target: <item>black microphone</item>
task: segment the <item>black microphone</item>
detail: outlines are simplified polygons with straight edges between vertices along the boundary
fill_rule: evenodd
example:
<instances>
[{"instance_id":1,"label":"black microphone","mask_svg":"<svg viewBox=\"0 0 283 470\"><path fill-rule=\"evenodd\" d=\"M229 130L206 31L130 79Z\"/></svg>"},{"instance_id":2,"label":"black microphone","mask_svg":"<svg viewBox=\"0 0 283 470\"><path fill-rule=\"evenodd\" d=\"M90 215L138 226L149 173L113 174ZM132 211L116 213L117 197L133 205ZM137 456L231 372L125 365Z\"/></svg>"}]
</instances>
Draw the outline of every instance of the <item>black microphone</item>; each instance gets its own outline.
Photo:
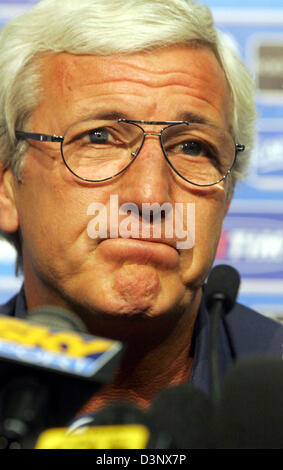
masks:
<instances>
[{"instance_id":1,"label":"black microphone","mask_svg":"<svg viewBox=\"0 0 283 470\"><path fill-rule=\"evenodd\" d=\"M204 293L205 297L205 304L211 316L210 343L211 382L212 386L212 393L216 400L220 397L220 388L218 348L218 340L219 324L223 316L229 312L234 307L240 284L240 276L236 269L227 265L217 265L212 270L208 278Z\"/></svg>"},{"instance_id":2,"label":"black microphone","mask_svg":"<svg viewBox=\"0 0 283 470\"><path fill-rule=\"evenodd\" d=\"M148 410L144 411L129 401L115 402L103 408L92 416L80 419L71 425L70 429L51 429L46 431L40 436L36 445L37 449L60 448L76 449L80 448L93 449L203 449L212 447L213 421L214 404L210 398L201 391L188 384L183 384L166 388L158 394Z\"/></svg>"},{"instance_id":3,"label":"black microphone","mask_svg":"<svg viewBox=\"0 0 283 470\"><path fill-rule=\"evenodd\" d=\"M88 399L113 378L124 350L123 345L119 342L85 334L86 328L80 319L73 313L54 306L46 306L28 313L27 317L32 323L19 319L0 315L0 435L7 448L16 445L20 448L33 448L36 438L43 429L54 426L63 426L71 420Z\"/></svg>"},{"instance_id":4,"label":"black microphone","mask_svg":"<svg viewBox=\"0 0 283 470\"><path fill-rule=\"evenodd\" d=\"M68 429L48 430L41 436L36 447L40 449L179 449L282 449L283 443L283 365L281 360L270 358L251 358L240 361L230 369L225 380L220 400L216 402L199 390L187 384L169 387L158 394L149 410L145 412L128 402L114 403L106 407L93 416L88 418L87 424L69 431Z\"/></svg>"},{"instance_id":5,"label":"black microphone","mask_svg":"<svg viewBox=\"0 0 283 470\"><path fill-rule=\"evenodd\" d=\"M164 432L157 421L155 421L153 417L129 401L124 401L120 402L114 402L103 408L92 416L88 416L82 425L82 419L78 419L78 425L74 422L69 428L61 429L49 429L41 434L36 444L36 449L128 449L169 449L172 439L167 430Z\"/></svg>"},{"instance_id":6,"label":"black microphone","mask_svg":"<svg viewBox=\"0 0 283 470\"><path fill-rule=\"evenodd\" d=\"M189 384L180 384L182 385L171 386L159 393L154 400L151 407L148 412L152 422L167 436L168 444L167 448L174 449L200 449L211 448L212 442L211 443L214 405L212 401L205 393Z\"/></svg>"},{"instance_id":7,"label":"black microphone","mask_svg":"<svg viewBox=\"0 0 283 470\"><path fill-rule=\"evenodd\" d=\"M127 425L135 425L133 424L144 426L147 434L147 439L144 443L144 448L151 449L166 449L171 448L172 438L167 429L163 429L160 422L156 420L152 413L147 413L132 403L124 401L126 402L119 402L113 403L103 409L94 416L94 420L93 422L95 426L99 426L106 425L110 426L115 424L120 426ZM118 432L121 429L117 428Z\"/></svg>"},{"instance_id":8,"label":"black microphone","mask_svg":"<svg viewBox=\"0 0 283 470\"><path fill-rule=\"evenodd\" d=\"M119 402L113 403L103 409L94 416L94 420L93 422L95 426L106 426L117 425L118 434L121 431L122 427L127 427L131 425L136 425L143 426L145 430L147 438L144 442L143 448L159 449L162 448L168 449L172 438L164 431L150 414L144 412L143 410L132 403L124 401L126 402Z\"/></svg>"},{"instance_id":9,"label":"black microphone","mask_svg":"<svg viewBox=\"0 0 283 470\"><path fill-rule=\"evenodd\" d=\"M215 448L228 449L283 449L283 364L281 359L268 357L254 357L240 360L230 368L223 384L222 395L216 407L215 430Z\"/></svg>"}]
</instances>

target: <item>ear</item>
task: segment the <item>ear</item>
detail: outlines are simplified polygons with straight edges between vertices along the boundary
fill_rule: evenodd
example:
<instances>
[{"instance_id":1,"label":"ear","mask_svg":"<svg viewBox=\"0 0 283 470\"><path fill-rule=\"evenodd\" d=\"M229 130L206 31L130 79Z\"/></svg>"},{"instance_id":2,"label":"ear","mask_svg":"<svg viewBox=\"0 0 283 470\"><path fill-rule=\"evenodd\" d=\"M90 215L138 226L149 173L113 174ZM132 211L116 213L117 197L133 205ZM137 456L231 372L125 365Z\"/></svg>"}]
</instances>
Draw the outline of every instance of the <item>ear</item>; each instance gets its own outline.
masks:
<instances>
[{"instance_id":1,"label":"ear","mask_svg":"<svg viewBox=\"0 0 283 470\"><path fill-rule=\"evenodd\" d=\"M1 162L0 167L0 227L4 232L11 233L15 232L19 227L19 222L18 213L15 202L15 187L16 181L11 169L7 169Z\"/></svg>"}]
</instances>

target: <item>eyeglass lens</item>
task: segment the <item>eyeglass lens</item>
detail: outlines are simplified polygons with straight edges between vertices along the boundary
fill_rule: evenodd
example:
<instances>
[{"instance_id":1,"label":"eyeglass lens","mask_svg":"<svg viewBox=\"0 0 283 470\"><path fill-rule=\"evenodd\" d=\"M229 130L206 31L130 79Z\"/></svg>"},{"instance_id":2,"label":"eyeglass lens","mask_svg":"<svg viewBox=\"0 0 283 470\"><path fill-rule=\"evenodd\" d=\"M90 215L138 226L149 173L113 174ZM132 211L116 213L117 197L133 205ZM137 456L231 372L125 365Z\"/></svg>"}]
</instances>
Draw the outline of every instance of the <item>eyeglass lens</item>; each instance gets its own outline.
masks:
<instances>
[{"instance_id":1,"label":"eyeglass lens","mask_svg":"<svg viewBox=\"0 0 283 470\"><path fill-rule=\"evenodd\" d=\"M118 174L126 169L138 155L144 140L144 130L138 125L122 121L100 120L92 120L77 123L71 126L66 132L62 146L62 155L67 166L74 174L80 178L92 181L100 181L108 179ZM233 165L235 154L235 144L231 135L226 131L220 128L204 124L192 123L180 123L166 126L161 132L161 144L167 160L173 169L187 180L195 184L202 185L214 184L226 175Z\"/></svg>"}]
</instances>

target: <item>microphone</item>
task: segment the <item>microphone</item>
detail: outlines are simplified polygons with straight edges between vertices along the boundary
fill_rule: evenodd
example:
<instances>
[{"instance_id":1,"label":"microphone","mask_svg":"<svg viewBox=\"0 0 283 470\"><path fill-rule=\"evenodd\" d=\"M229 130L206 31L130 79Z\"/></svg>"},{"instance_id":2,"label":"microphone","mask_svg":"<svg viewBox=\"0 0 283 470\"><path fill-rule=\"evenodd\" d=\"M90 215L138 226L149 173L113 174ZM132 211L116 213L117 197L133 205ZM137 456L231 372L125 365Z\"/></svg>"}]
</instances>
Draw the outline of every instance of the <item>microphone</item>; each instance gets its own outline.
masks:
<instances>
[{"instance_id":1,"label":"microphone","mask_svg":"<svg viewBox=\"0 0 283 470\"><path fill-rule=\"evenodd\" d=\"M221 318L231 310L235 304L240 284L240 276L236 269L227 265L218 265L214 267L209 275L205 289L204 298L206 307L211 316L210 343L211 382L212 386L212 393L216 400L220 397L220 387L219 370L218 366L219 362L218 353L218 339L219 325Z\"/></svg>"},{"instance_id":2,"label":"microphone","mask_svg":"<svg viewBox=\"0 0 283 470\"><path fill-rule=\"evenodd\" d=\"M253 357L240 360L230 369L224 382L221 399L216 406L215 431L216 439L214 448L231 449L283 449L283 364L281 359L268 357Z\"/></svg>"},{"instance_id":3,"label":"microphone","mask_svg":"<svg viewBox=\"0 0 283 470\"><path fill-rule=\"evenodd\" d=\"M103 385L111 380L121 359L124 349L122 343L104 338L96 337L85 333L86 329L81 320L73 313L54 306L45 306L28 313L27 317L30 322L6 316L0 316L0 435L5 441L7 447L15 444L21 448L33 448L36 438L42 430L52 426L61 426L70 421L88 399Z\"/></svg>"},{"instance_id":4,"label":"microphone","mask_svg":"<svg viewBox=\"0 0 283 470\"><path fill-rule=\"evenodd\" d=\"M150 408L145 412L130 402L115 402L102 409L93 416L87 418L87 423L77 428L72 425L71 430L65 429L53 429L43 432L40 436L36 445L36 449L48 449L52 448L71 449L83 448L88 449L198 449L211 448L213 428L213 404L209 397L202 392L187 384L172 386L164 390L157 395Z\"/></svg>"},{"instance_id":5,"label":"microphone","mask_svg":"<svg viewBox=\"0 0 283 470\"><path fill-rule=\"evenodd\" d=\"M183 384L181 385L171 386L165 389L158 394L153 402L151 408L147 411L153 423L167 435L169 446L166 448L175 449L200 449L211 448L212 425L214 406L213 402L205 393L189 384Z\"/></svg>"},{"instance_id":6,"label":"microphone","mask_svg":"<svg viewBox=\"0 0 283 470\"><path fill-rule=\"evenodd\" d=\"M49 429L41 434L36 444L36 449L133 449L164 449L171 448L169 445L170 436L160 428L159 424L155 422L151 416L130 402L115 402L102 409L94 415L87 418L87 423L77 428L72 425L70 429Z\"/></svg>"},{"instance_id":7,"label":"microphone","mask_svg":"<svg viewBox=\"0 0 283 470\"><path fill-rule=\"evenodd\" d=\"M121 426L138 425L143 426L147 437L143 444L142 448L153 449L166 449L170 448L170 444L172 439L167 430L160 426L160 422L156 420L152 413L145 412L131 403L129 402L117 402L106 407L96 414L94 418L94 424L97 426L110 426L114 424L118 425L117 429L118 433L121 429Z\"/></svg>"},{"instance_id":8,"label":"microphone","mask_svg":"<svg viewBox=\"0 0 283 470\"><path fill-rule=\"evenodd\" d=\"M38 307L27 313L26 320L30 323L51 327L49 328L54 329L63 329L69 331L74 331L84 333L88 333L87 329L85 325L79 317L72 312L56 306L50 305Z\"/></svg>"},{"instance_id":9,"label":"microphone","mask_svg":"<svg viewBox=\"0 0 283 470\"><path fill-rule=\"evenodd\" d=\"M147 413L128 402L114 403L91 417L86 425L70 431L66 429L54 429L45 431L37 441L36 449L185 449L283 449L283 365L280 359L259 357L241 360L232 366L225 379L220 400L216 403L202 392L187 384L172 386L159 393Z\"/></svg>"}]
</instances>

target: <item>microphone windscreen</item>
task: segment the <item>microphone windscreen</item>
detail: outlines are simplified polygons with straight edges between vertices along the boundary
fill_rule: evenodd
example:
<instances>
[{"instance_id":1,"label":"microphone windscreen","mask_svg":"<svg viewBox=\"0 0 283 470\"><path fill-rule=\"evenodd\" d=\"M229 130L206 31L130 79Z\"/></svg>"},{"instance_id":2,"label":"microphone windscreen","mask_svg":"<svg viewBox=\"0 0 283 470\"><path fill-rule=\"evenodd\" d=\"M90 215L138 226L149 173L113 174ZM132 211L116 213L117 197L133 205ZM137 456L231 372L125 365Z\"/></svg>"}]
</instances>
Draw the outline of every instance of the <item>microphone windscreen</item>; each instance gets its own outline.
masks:
<instances>
[{"instance_id":1,"label":"microphone windscreen","mask_svg":"<svg viewBox=\"0 0 283 470\"><path fill-rule=\"evenodd\" d=\"M125 424L147 424L147 420L144 412L133 404L129 402L115 402L103 408L94 415L93 420L93 425L102 425Z\"/></svg>"},{"instance_id":2,"label":"microphone windscreen","mask_svg":"<svg viewBox=\"0 0 283 470\"><path fill-rule=\"evenodd\" d=\"M221 448L246 449L283 449L283 360L267 357L239 360L229 371L224 382L221 399L217 408L216 417L217 440L216 447Z\"/></svg>"},{"instance_id":3,"label":"microphone windscreen","mask_svg":"<svg viewBox=\"0 0 283 470\"><path fill-rule=\"evenodd\" d=\"M225 313L227 313L233 306L236 300L240 284L240 277L238 271L232 267L228 265L218 265L214 267L209 275L205 289L205 305L209 311L211 306L214 301L219 299L223 300L225 308Z\"/></svg>"},{"instance_id":4,"label":"microphone windscreen","mask_svg":"<svg viewBox=\"0 0 283 470\"><path fill-rule=\"evenodd\" d=\"M59 329L79 332L83 333L87 333L87 329L82 321L76 314L72 312L56 306L50 305L46 305L29 311L26 318L28 322L41 325L46 326L52 329Z\"/></svg>"},{"instance_id":5,"label":"microphone windscreen","mask_svg":"<svg viewBox=\"0 0 283 470\"><path fill-rule=\"evenodd\" d=\"M171 438L171 448L178 449L202 449L210 447L211 430L213 411L213 405L211 399L201 391L188 384L181 384L183 385L172 386L164 390L157 395L149 411L152 421L155 422L157 427L167 433Z\"/></svg>"},{"instance_id":6,"label":"microphone windscreen","mask_svg":"<svg viewBox=\"0 0 283 470\"><path fill-rule=\"evenodd\" d=\"M131 433L130 426L135 425L144 427L147 431L148 436L144 448L159 449L165 449L169 448L170 442L170 437L160 429L152 418L141 409L130 402L126 401L122 402L115 402L103 408L93 415L92 421L88 420L87 425L89 427L94 427L98 429L100 428L106 435L111 433L114 425L116 430L117 440L121 439L127 427Z\"/></svg>"}]
</instances>

